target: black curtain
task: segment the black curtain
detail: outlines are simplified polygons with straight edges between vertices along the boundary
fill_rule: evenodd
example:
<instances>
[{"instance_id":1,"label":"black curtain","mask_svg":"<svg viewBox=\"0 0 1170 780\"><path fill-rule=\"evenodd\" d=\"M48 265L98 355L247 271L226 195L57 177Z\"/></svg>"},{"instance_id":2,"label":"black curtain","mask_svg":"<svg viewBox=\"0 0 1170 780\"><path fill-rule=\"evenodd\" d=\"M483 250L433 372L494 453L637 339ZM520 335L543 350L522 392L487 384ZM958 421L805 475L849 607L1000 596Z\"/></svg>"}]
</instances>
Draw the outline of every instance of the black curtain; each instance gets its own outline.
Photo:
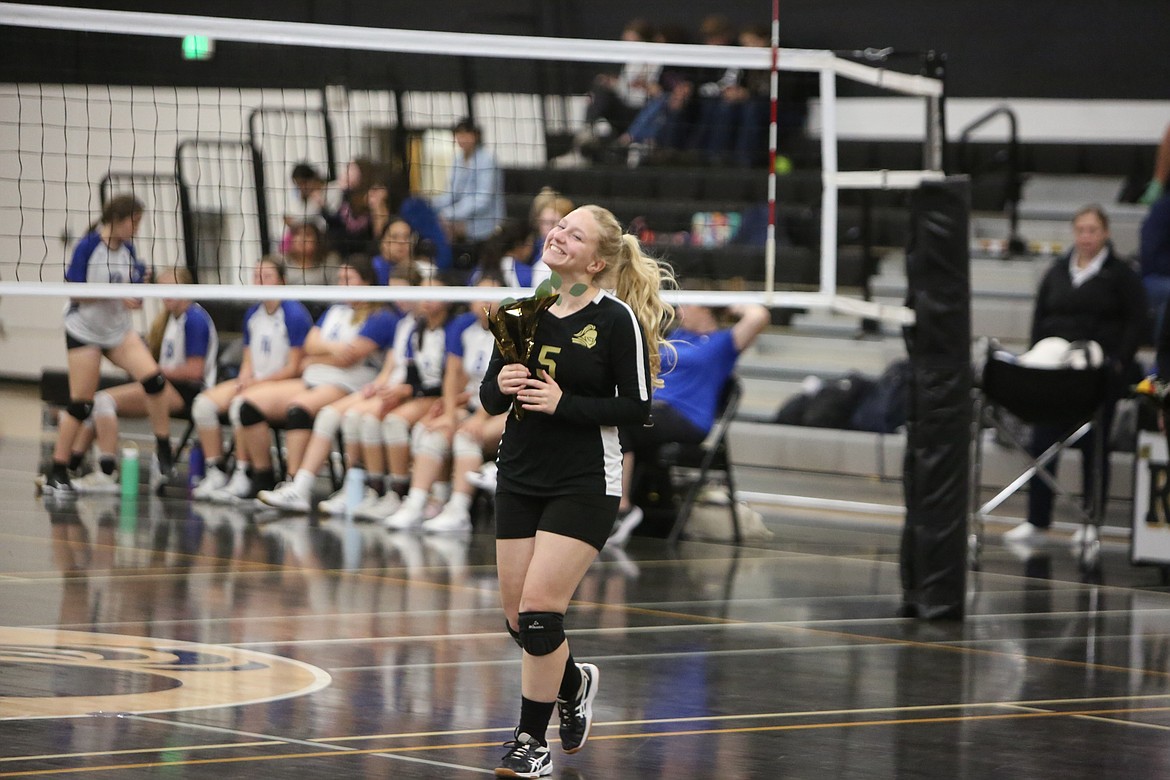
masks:
<instances>
[{"instance_id":1,"label":"black curtain","mask_svg":"<svg viewBox=\"0 0 1170 780\"><path fill-rule=\"evenodd\" d=\"M944 181L923 183L911 196L912 226L906 261L908 288L907 305L915 311L916 323L904 331L912 371L904 475L906 518L901 547L901 567L904 615L932 619L963 619L965 598L972 372L970 356L971 335L968 230L971 190L966 177L950 177Z\"/></svg>"}]
</instances>

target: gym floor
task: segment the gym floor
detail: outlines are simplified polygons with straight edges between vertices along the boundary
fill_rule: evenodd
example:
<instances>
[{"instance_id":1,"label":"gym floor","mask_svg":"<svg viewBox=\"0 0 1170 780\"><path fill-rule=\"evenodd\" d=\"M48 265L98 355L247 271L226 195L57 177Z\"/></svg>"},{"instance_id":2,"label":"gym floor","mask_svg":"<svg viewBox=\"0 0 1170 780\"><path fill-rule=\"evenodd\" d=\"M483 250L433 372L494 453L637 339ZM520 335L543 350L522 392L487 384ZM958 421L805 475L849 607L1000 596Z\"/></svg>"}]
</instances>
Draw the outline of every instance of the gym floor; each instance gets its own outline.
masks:
<instances>
[{"instance_id":1,"label":"gym floor","mask_svg":"<svg viewBox=\"0 0 1170 780\"><path fill-rule=\"evenodd\" d=\"M0 393L7 412L0 457L0 777L173 778L277 777L454 778L490 775L518 713L520 664L498 606L490 523L481 519L470 537L424 537L339 521L266 516L174 498L83 497L57 502L34 496L33 476L41 451L38 426L27 426L29 400ZM583 582L567 621L574 655L599 665L601 677L590 744L572 757L553 747L554 778L1077 778L1170 777L1170 597L1154 569L1130 567L1125 545L1106 540L1096 566L1086 570L1062 542L1019 556L989 541L982 570L969 576L969 615L963 623L927 623L899 618L898 523L895 519L765 510L772 539L741 545L686 541L673 551L660 539L634 537L625 550L606 551Z\"/></svg>"}]
</instances>

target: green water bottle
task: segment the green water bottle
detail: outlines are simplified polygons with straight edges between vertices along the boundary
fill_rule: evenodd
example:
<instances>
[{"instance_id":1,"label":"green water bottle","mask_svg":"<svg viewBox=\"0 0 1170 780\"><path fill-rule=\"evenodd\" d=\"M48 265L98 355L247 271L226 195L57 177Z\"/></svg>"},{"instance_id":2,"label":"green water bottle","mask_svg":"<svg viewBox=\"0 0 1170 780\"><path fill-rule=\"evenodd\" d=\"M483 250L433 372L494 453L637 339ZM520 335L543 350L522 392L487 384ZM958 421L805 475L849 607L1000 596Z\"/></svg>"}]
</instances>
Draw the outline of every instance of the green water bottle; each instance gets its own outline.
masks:
<instances>
[{"instance_id":1,"label":"green water bottle","mask_svg":"<svg viewBox=\"0 0 1170 780\"><path fill-rule=\"evenodd\" d=\"M139 482L139 451L136 446L131 445L124 447L122 453L120 481L122 499L132 497L137 498Z\"/></svg>"}]
</instances>

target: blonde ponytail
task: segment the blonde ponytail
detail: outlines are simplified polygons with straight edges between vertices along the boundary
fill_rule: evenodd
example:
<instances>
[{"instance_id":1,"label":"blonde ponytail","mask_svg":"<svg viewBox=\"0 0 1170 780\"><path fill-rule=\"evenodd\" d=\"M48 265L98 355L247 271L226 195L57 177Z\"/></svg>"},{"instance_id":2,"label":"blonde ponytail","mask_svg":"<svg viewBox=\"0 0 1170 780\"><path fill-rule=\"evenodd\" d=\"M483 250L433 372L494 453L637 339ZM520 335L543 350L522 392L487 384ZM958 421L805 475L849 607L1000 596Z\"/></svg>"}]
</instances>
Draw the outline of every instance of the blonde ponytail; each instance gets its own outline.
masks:
<instances>
[{"instance_id":1,"label":"blonde ponytail","mask_svg":"<svg viewBox=\"0 0 1170 780\"><path fill-rule=\"evenodd\" d=\"M652 380L655 387L661 387L663 383L659 378L661 363L660 348L672 348L664 337L674 319L674 309L661 298L661 289L677 287L670 267L643 253L641 245L635 236L623 233L620 225L610 211L598 206L584 206L594 217L600 228L598 255L606 261L606 268L595 280L600 286L613 289L617 296L631 307L642 329L648 348Z\"/></svg>"}]
</instances>

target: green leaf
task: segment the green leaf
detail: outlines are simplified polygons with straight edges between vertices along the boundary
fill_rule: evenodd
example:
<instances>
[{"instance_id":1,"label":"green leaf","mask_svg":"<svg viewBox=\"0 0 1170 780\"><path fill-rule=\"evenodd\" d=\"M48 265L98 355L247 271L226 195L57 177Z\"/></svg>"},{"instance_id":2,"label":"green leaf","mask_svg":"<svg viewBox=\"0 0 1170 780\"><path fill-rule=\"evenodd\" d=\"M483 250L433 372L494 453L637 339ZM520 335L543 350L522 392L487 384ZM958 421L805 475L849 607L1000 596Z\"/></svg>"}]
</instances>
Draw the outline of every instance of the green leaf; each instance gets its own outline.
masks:
<instances>
[{"instance_id":1,"label":"green leaf","mask_svg":"<svg viewBox=\"0 0 1170 780\"><path fill-rule=\"evenodd\" d=\"M553 287L550 279L544 279L535 290L534 297L539 298L543 298L551 296L553 293Z\"/></svg>"},{"instance_id":2,"label":"green leaf","mask_svg":"<svg viewBox=\"0 0 1170 780\"><path fill-rule=\"evenodd\" d=\"M549 280L552 288L558 290L562 287L562 277L556 272L552 270Z\"/></svg>"},{"instance_id":3,"label":"green leaf","mask_svg":"<svg viewBox=\"0 0 1170 780\"><path fill-rule=\"evenodd\" d=\"M498 304L502 307L507 306L516 302L516 299L510 297L506 297Z\"/></svg>"},{"instance_id":4,"label":"green leaf","mask_svg":"<svg viewBox=\"0 0 1170 780\"><path fill-rule=\"evenodd\" d=\"M578 283L573 285L570 289L569 294L573 296L579 296L585 293L588 288L586 284L582 283Z\"/></svg>"}]
</instances>

